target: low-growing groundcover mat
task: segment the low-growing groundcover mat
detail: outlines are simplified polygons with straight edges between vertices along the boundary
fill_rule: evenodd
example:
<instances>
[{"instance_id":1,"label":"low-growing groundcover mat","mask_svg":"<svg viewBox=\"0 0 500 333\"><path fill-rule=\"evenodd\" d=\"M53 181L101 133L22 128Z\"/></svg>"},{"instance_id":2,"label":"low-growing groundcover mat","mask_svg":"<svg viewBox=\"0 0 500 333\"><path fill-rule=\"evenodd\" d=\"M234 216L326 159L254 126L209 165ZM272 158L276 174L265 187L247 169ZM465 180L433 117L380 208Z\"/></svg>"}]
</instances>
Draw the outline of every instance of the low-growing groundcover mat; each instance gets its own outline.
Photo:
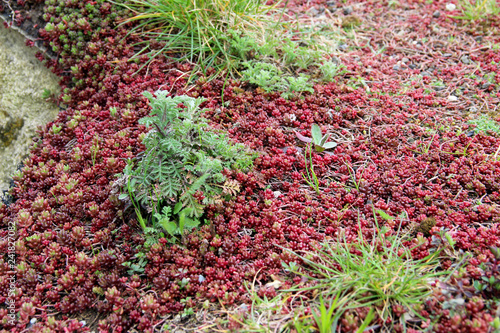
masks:
<instances>
[{"instance_id":1,"label":"low-growing groundcover mat","mask_svg":"<svg viewBox=\"0 0 500 333\"><path fill-rule=\"evenodd\" d=\"M43 1L44 20L51 23L39 32L58 57L45 63L61 76L63 110L55 121L42 127L22 170L13 177L12 202L0 205L0 244L3 255L0 262L0 326L6 332L131 332L189 331L278 332L381 331L492 332L498 329L500 188L499 85L500 40L498 15L472 15L484 2L444 1L289 1L281 15L287 35L300 46L314 22L336 28L337 49L315 62L330 63L329 82L314 81L317 72L295 67L296 77L311 75L312 91L291 89L286 93L221 76L208 80L215 70L200 71L195 64L179 63L169 54L137 54L145 37L131 32L136 22L126 20L136 14L117 3L101 1ZM151 178L144 191L116 176L152 156L144 137L149 133L163 143L157 163L184 163L183 190L164 197L155 194L166 182ZM142 119L152 113L153 96L201 100L199 111L210 126L164 122L162 128ZM246 147L252 163L237 166L211 148L216 134L227 139L227 147ZM19 10L14 23L19 25L40 2L2 1L2 11ZM196 181L210 179L191 166L201 163L229 163L206 186ZM322 151L306 141L319 137L316 123L330 148ZM179 129L188 139L182 147L164 138ZM187 209L185 192L202 207L199 217ZM162 50L161 41L151 41L151 50ZM205 188L212 188L217 200L206 197ZM206 131L211 139L204 142L199 129ZM181 113L188 105L179 104L174 111ZM186 160L177 151L193 153Z\"/></svg>"}]
</instances>

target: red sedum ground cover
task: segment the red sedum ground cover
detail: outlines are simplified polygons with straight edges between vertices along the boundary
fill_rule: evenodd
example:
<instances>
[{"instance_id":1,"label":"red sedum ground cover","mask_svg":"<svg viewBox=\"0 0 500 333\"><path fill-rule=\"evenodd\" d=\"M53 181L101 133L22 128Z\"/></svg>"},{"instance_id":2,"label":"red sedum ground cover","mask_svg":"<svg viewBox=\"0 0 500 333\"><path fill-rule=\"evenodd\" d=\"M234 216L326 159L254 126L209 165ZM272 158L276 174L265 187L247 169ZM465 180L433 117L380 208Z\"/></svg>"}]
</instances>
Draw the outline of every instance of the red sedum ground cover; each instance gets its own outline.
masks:
<instances>
[{"instance_id":1,"label":"red sedum ground cover","mask_svg":"<svg viewBox=\"0 0 500 333\"><path fill-rule=\"evenodd\" d=\"M475 132L467 122L470 113L482 112L498 120L500 49L491 46L500 42L498 31L499 18L470 25L448 18L444 1L408 1L392 7L385 1L347 1L337 7L350 5L362 24L353 30L354 39L344 39L345 51L335 57L347 67L347 73L335 78L333 83L315 85L315 93L285 100L279 93L265 93L241 82L199 79L194 85L186 86L191 66L168 62L161 56L136 73L147 57L128 63L138 38L126 35L130 27L116 25L129 14L107 2L66 0L44 2L45 19L55 18L52 28L40 30L40 36L57 49L58 59L47 63L61 76L64 93L59 100L67 106L54 122L43 127L20 174L14 177L13 203L0 205L0 251L8 253L8 225L16 223L16 269L9 268L7 254L0 261L0 303L6 304L11 277L15 278L15 306L19 316L11 326L6 305L0 308L0 328L7 332L88 332L90 324L82 325L77 318L84 313L98 313L94 327L101 332L158 331L165 316L208 301L229 305L249 300L243 282L265 282L282 272L282 263L293 259L277 245L295 250L311 250L315 242L344 233L349 241L357 241L359 226L366 239L371 237L374 227L373 206L393 216L405 215L392 221L390 233L399 228L413 229L413 258L423 258L439 243L445 228L456 242L454 250L470 251L474 256L418 310L429 321L417 324L421 329L433 322L433 332L488 332L497 311L498 290L492 287L478 293L472 285L484 277L500 278L491 246L500 246L500 134ZM134 214L121 205L112 187L115 175L144 148L138 137L148 130L136 121L149 113L148 101L141 93L161 89L208 98L206 115L214 127L228 131L230 137L260 152L253 173L226 173L241 184L241 192L224 206L209 206L206 215L211 224L187 235L184 245L156 244L147 253L148 263L143 274L131 276L123 263L131 259L144 241ZM304 150L293 131L309 136L312 123L319 124L339 145L330 153L313 153L314 169L320 180L320 195L304 181ZM311 8L326 8L325 1L303 2L289 2L289 11L311 16ZM358 313L343 325L344 331L356 330L366 314ZM465 302L453 311L442 305L454 298L464 298ZM272 297L278 292L271 287L261 287L258 294ZM331 15L338 25L345 16L341 7ZM454 258L441 260L442 269L449 269ZM17 1L19 6L34 6L36 1ZM432 84L439 80L446 84L442 89ZM113 116L109 111L112 106L119 111ZM301 281L289 279L285 286ZM189 278L187 285L178 283Z\"/></svg>"}]
</instances>

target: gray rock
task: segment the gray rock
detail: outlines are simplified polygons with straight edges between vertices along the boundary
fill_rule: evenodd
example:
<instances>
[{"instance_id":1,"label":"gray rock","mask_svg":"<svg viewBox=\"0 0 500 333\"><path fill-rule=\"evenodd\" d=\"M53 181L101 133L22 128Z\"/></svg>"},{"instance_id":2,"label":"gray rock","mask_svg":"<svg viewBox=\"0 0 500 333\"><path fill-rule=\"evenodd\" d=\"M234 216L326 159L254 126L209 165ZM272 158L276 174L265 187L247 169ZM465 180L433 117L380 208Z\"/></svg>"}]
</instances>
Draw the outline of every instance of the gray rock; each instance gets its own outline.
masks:
<instances>
[{"instance_id":1,"label":"gray rock","mask_svg":"<svg viewBox=\"0 0 500 333\"><path fill-rule=\"evenodd\" d=\"M337 57L336 56L332 56L330 59L330 61L337 65L340 65L341 64L341 60Z\"/></svg>"},{"instance_id":2,"label":"gray rock","mask_svg":"<svg viewBox=\"0 0 500 333\"><path fill-rule=\"evenodd\" d=\"M14 113L3 110L0 104L0 149L2 148L9 147L13 141L17 138L20 129L22 129L24 122L23 118L18 116Z\"/></svg>"},{"instance_id":3,"label":"gray rock","mask_svg":"<svg viewBox=\"0 0 500 333\"><path fill-rule=\"evenodd\" d=\"M0 24L0 164L0 193L4 190L8 189L10 180L22 160L29 153L29 146L36 133L37 127L54 120L58 113L59 109L56 105L45 101L41 96L45 88L58 95L59 93L59 78L43 65L35 56L37 49L25 46L25 38L15 30L4 28L3 24Z\"/></svg>"},{"instance_id":4,"label":"gray rock","mask_svg":"<svg viewBox=\"0 0 500 333\"><path fill-rule=\"evenodd\" d=\"M436 91L441 91L446 89L446 87L442 86L436 86L432 88Z\"/></svg>"},{"instance_id":5,"label":"gray rock","mask_svg":"<svg viewBox=\"0 0 500 333\"><path fill-rule=\"evenodd\" d=\"M408 67L413 70L414 69L418 68L416 67L418 66L414 64L410 64Z\"/></svg>"},{"instance_id":6,"label":"gray rock","mask_svg":"<svg viewBox=\"0 0 500 333\"><path fill-rule=\"evenodd\" d=\"M344 15L348 15L352 13L353 11L353 10L352 6L348 6L343 8L343 13Z\"/></svg>"},{"instance_id":7,"label":"gray rock","mask_svg":"<svg viewBox=\"0 0 500 333\"><path fill-rule=\"evenodd\" d=\"M462 63L467 65L472 63L472 62L468 56L464 55L463 57L462 55L461 61Z\"/></svg>"},{"instance_id":8,"label":"gray rock","mask_svg":"<svg viewBox=\"0 0 500 333\"><path fill-rule=\"evenodd\" d=\"M402 68L400 66L396 64L396 65L393 66L393 70L396 71L398 71Z\"/></svg>"},{"instance_id":9,"label":"gray rock","mask_svg":"<svg viewBox=\"0 0 500 333\"><path fill-rule=\"evenodd\" d=\"M408 58L404 57L401 61L406 64L406 63L410 61Z\"/></svg>"},{"instance_id":10,"label":"gray rock","mask_svg":"<svg viewBox=\"0 0 500 333\"><path fill-rule=\"evenodd\" d=\"M316 8L314 7L310 9L309 12L310 16L315 17L319 15L320 13L320 11Z\"/></svg>"},{"instance_id":11,"label":"gray rock","mask_svg":"<svg viewBox=\"0 0 500 333\"><path fill-rule=\"evenodd\" d=\"M337 47L343 51L346 51L348 49L348 45L346 44L341 44Z\"/></svg>"},{"instance_id":12,"label":"gray rock","mask_svg":"<svg viewBox=\"0 0 500 333\"><path fill-rule=\"evenodd\" d=\"M447 53L443 54L443 57L450 57L453 55L450 53Z\"/></svg>"},{"instance_id":13,"label":"gray rock","mask_svg":"<svg viewBox=\"0 0 500 333\"><path fill-rule=\"evenodd\" d=\"M435 18L439 18L440 16L440 11L436 10L433 14L434 19Z\"/></svg>"},{"instance_id":14,"label":"gray rock","mask_svg":"<svg viewBox=\"0 0 500 333\"><path fill-rule=\"evenodd\" d=\"M491 85L491 83L487 82L481 85L481 89L485 90L489 88Z\"/></svg>"},{"instance_id":15,"label":"gray rock","mask_svg":"<svg viewBox=\"0 0 500 333\"><path fill-rule=\"evenodd\" d=\"M332 12L333 12L337 10L336 2L334 1L327 1L326 4L327 9Z\"/></svg>"},{"instance_id":16,"label":"gray rock","mask_svg":"<svg viewBox=\"0 0 500 333\"><path fill-rule=\"evenodd\" d=\"M428 72L425 71L420 73L422 77L423 76L430 76L432 75Z\"/></svg>"}]
</instances>

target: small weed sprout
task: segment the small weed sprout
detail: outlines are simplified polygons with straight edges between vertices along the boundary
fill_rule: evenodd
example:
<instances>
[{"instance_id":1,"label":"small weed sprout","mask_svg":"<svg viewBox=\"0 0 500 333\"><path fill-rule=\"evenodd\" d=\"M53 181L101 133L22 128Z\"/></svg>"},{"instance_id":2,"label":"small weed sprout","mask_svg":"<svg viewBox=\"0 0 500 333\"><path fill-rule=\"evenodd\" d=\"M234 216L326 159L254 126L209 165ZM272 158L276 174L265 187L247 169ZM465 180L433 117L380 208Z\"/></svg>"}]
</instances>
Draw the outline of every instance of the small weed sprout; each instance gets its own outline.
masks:
<instances>
[{"instance_id":1,"label":"small weed sprout","mask_svg":"<svg viewBox=\"0 0 500 333\"><path fill-rule=\"evenodd\" d=\"M330 134L325 134L323 137L320 127L316 124L312 124L311 130L312 138L305 137L296 131L295 133L298 139L302 141L307 143L304 154L304 159L305 165L306 175L303 174L303 178L307 183L310 186L315 190L318 195L320 195L319 182L318 178L314 170L313 162L312 157L312 153L313 147L316 152L323 152L324 150L333 148L337 146L337 144L333 142L328 142L329 137L330 139ZM309 151L309 166L307 155Z\"/></svg>"},{"instance_id":2,"label":"small weed sprout","mask_svg":"<svg viewBox=\"0 0 500 333\"><path fill-rule=\"evenodd\" d=\"M304 156L305 166L307 177L303 174L303 178L307 183L310 186L315 190L318 195L320 195L319 182L319 181L314 170L314 168L312 158L312 150L310 146L311 145L308 145L305 151ZM307 151L309 151L309 167L307 164Z\"/></svg>"},{"instance_id":3,"label":"small weed sprout","mask_svg":"<svg viewBox=\"0 0 500 333\"><path fill-rule=\"evenodd\" d=\"M301 92L307 92L314 93L314 88L313 90L312 85L309 81L309 77L303 74L302 73L299 77L295 77L291 76L287 77L286 78L288 89L288 91L283 94L284 96L282 97L288 98L294 95L294 93Z\"/></svg>"},{"instance_id":4,"label":"small weed sprout","mask_svg":"<svg viewBox=\"0 0 500 333\"><path fill-rule=\"evenodd\" d=\"M286 84L283 82L282 75L282 71L277 68L274 64L262 62L253 61L251 62L244 63L244 65L247 69L241 73L243 74L242 80L247 81L260 87L265 91L268 92L280 90L284 90L286 88Z\"/></svg>"},{"instance_id":5,"label":"small weed sprout","mask_svg":"<svg viewBox=\"0 0 500 333\"><path fill-rule=\"evenodd\" d=\"M54 135L58 135L62 129L62 126L58 126L54 124L53 124L51 128L51 130Z\"/></svg>"},{"instance_id":6,"label":"small weed sprout","mask_svg":"<svg viewBox=\"0 0 500 333\"><path fill-rule=\"evenodd\" d=\"M286 75L275 65L271 63L256 61L243 63L247 69L242 72L243 76L242 80L247 81L258 86L267 92L278 91L284 91L282 96L285 98L289 98L295 95L295 93L306 92L314 93L314 90L308 76L302 74L297 77Z\"/></svg>"},{"instance_id":7,"label":"small weed sprout","mask_svg":"<svg viewBox=\"0 0 500 333\"><path fill-rule=\"evenodd\" d=\"M284 60L287 65L292 65L302 69L308 69L312 65L320 61L323 55L322 51L310 49L306 47L300 46L296 43L288 39L287 39L282 47L283 56Z\"/></svg>"},{"instance_id":8,"label":"small weed sprout","mask_svg":"<svg viewBox=\"0 0 500 333\"><path fill-rule=\"evenodd\" d=\"M469 120L468 123L472 125L476 125L474 131L477 133L482 132L487 135L491 132L493 133L500 134L500 126L498 122L483 114L479 117L475 119Z\"/></svg>"},{"instance_id":9,"label":"small weed sprout","mask_svg":"<svg viewBox=\"0 0 500 333\"><path fill-rule=\"evenodd\" d=\"M117 108L115 107L111 107L110 110L110 116L113 118L115 118L117 114Z\"/></svg>"},{"instance_id":10,"label":"small weed sprout","mask_svg":"<svg viewBox=\"0 0 500 333\"><path fill-rule=\"evenodd\" d=\"M346 66L342 64L338 65L332 61L328 61L323 64L319 67L322 75L322 81L326 82L330 82L332 81L334 77L344 74L346 71Z\"/></svg>"},{"instance_id":11,"label":"small weed sprout","mask_svg":"<svg viewBox=\"0 0 500 333\"><path fill-rule=\"evenodd\" d=\"M42 93L42 97L43 99L47 99L51 97L52 96L52 92L48 89L44 88L43 92Z\"/></svg>"},{"instance_id":12,"label":"small weed sprout","mask_svg":"<svg viewBox=\"0 0 500 333\"><path fill-rule=\"evenodd\" d=\"M245 61L252 60L255 56L256 50L258 50L260 46L258 44L254 35L247 35L243 36L238 31L229 31L231 38L228 38L228 41L231 47L231 54Z\"/></svg>"},{"instance_id":13,"label":"small weed sprout","mask_svg":"<svg viewBox=\"0 0 500 333\"><path fill-rule=\"evenodd\" d=\"M334 148L338 145L334 142L329 142L330 134L323 135L320 127L316 124L312 124L311 129L312 138L306 137L295 131L296 136L300 141L308 143L312 143L316 152L322 152L325 150Z\"/></svg>"}]
</instances>

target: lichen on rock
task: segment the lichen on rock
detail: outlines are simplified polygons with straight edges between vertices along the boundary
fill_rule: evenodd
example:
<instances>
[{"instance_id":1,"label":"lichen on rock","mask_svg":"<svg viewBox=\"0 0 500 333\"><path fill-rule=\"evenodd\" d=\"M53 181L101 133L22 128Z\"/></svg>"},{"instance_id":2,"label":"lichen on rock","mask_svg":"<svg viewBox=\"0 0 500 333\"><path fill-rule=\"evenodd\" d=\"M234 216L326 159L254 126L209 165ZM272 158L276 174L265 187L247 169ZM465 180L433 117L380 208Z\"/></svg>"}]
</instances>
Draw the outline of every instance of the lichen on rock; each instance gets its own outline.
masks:
<instances>
[{"instance_id":1,"label":"lichen on rock","mask_svg":"<svg viewBox=\"0 0 500 333\"><path fill-rule=\"evenodd\" d=\"M7 29L0 25L0 194L9 187L10 180L20 162L29 153L29 147L37 127L45 124L55 119L59 110L57 105L48 102L41 96L45 88L56 94L59 90L59 78L43 65L35 56L37 49L26 46L26 38L12 29Z\"/></svg>"}]
</instances>

